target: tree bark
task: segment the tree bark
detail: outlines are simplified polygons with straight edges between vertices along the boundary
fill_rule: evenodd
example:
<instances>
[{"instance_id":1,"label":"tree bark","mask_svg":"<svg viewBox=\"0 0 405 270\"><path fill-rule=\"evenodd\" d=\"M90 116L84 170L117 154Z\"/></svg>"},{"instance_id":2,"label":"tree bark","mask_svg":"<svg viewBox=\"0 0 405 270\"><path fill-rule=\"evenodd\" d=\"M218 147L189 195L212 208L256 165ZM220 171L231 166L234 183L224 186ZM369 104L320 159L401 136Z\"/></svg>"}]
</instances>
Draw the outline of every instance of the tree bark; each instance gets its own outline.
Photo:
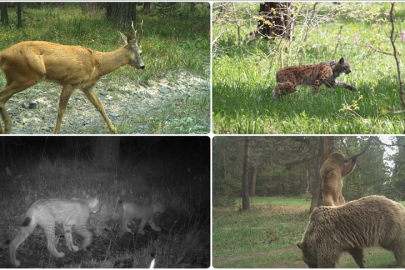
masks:
<instances>
[{"instance_id":1,"label":"tree bark","mask_svg":"<svg viewBox=\"0 0 405 270\"><path fill-rule=\"evenodd\" d=\"M248 191L248 172L249 156L250 140L250 136L246 136L245 139L244 162L243 166L242 185L242 204L243 210L246 210L250 209L250 205Z\"/></svg>"},{"instance_id":2,"label":"tree bark","mask_svg":"<svg viewBox=\"0 0 405 270\"><path fill-rule=\"evenodd\" d=\"M315 180L313 188L312 199L310 210L310 213L312 213L313 209L322 205L323 205L323 200L321 186L322 179L320 174L319 171L325 161L329 156L332 152L332 143L333 137L329 136L322 136L324 137L320 137L319 150L318 171L316 174Z\"/></svg>"},{"instance_id":3,"label":"tree bark","mask_svg":"<svg viewBox=\"0 0 405 270\"><path fill-rule=\"evenodd\" d=\"M251 193L250 195L251 197L255 197L256 195L255 196L256 188L257 175L258 167L258 162L257 162L254 167L253 175L252 180L251 189Z\"/></svg>"},{"instance_id":4,"label":"tree bark","mask_svg":"<svg viewBox=\"0 0 405 270\"><path fill-rule=\"evenodd\" d=\"M143 8L142 12L145 14L149 14L151 5L151 2L144 2Z\"/></svg>"},{"instance_id":5,"label":"tree bark","mask_svg":"<svg viewBox=\"0 0 405 270\"><path fill-rule=\"evenodd\" d=\"M107 17L111 23L117 24L123 27L128 27L130 26L132 21L136 22L136 6L137 2L111 2L107 4Z\"/></svg>"},{"instance_id":6,"label":"tree bark","mask_svg":"<svg viewBox=\"0 0 405 270\"><path fill-rule=\"evenodd\" d=\"M290 35L292 35L293 29L291 21L291 3L283 2L261 2L259 14L264 20L259 20L258 25L258 31L262 36L266 38L273 39L276 37L282 37L288 39L290 38Z\"/></svg>"},{"instance_id":7,"label":"tree bark","mask_svg":"<svg viewBox=\"0 0 405 270\"><path fill-rule=\"evenodd\" d=\"M19 30L22 26L21 11L22 13L21 6L21 2L17 2L16 5L17 3L17 16L18 20L17 27Z\"/></svg>"},{"instance_id":8,"label":"tree bark","mask_svg":"<svg viewBox=\"0 0 405 270\"><path fill-rule=\"evenodd\" d=\"M0 19L2 24L8 25L9 23L8 13L7 8L7 3L5 2L1 3L0 2L0 7L1 19Z\"/></svg>"}]
</instances>

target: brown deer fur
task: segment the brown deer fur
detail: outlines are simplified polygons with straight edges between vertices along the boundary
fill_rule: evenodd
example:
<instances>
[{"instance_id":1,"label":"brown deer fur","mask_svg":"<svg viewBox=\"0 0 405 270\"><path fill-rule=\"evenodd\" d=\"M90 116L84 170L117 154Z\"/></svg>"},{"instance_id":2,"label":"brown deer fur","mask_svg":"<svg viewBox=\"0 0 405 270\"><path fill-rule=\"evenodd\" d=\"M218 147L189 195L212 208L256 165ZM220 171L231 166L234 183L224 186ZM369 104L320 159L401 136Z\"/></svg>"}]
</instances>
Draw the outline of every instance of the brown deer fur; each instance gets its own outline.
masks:
<instances>
[{"instance_id":1,"label":"brown deer fur","mask_svg":"<svg viewBox=\"0 0 405 270\"><path fill-rule=\"evenodd\" d=\"M136 32L134 29L134 33L129 33L128 38L119 31L121 41L124 46L117 50L112 52L99 52L79 46L69 46L40 41L27 41L19 43L5 50L0 53L0 67L4 73L7 81L5 88L0 91L0 113L4 122L5 128L4 132L0 124L0 133L9 133L11 132L11 120L4 104L14 95L42 81L47 81L57 83L63 86L59 101L59 105L55 133L59 133L63 116L67 106L70 97L74 90L79 89L85 94L90 101L102 115L111 132L117 133L117 130L109 119L100 100L96 94L93 88L100 78L124 65L128 64L138 69L144 69L145 66L141 58L141 53L140 42L142 35L142 31L137 43L136 38Z\"/></svg>"}]
</instances>

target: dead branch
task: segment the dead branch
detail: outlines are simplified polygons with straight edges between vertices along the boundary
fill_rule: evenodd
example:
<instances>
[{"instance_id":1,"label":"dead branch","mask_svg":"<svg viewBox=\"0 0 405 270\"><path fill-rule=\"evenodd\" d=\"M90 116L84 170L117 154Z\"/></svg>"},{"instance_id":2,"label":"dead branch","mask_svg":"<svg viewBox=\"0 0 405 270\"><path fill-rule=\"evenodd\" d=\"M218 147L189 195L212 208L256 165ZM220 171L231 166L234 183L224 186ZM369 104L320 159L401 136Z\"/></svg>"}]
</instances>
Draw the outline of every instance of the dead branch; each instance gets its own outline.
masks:
<instances>
[{"instance_id":1,"label":"dead branch","mask_svg":"<svg viewBox=\"0 0 405 270\"><path fill-rule=\"evenodd\" d=\"M372 141L374 137L372 137L370 136L368 140L367 144L363 151L355 155L351 156L346 159L347 161L352 159L355 158L356 158L364 154L371 144L371 140ZM347 152L347 149L345 146L346 150Z\"/></svg>"},{"instance_id":2,"label":"dead branch","mask_svg":"<svg viewBox=\"0 0 405 270\"><path fill-rule=\"evenodd\" d=\"M397 51L394 40L394 26L393 15L394 3L391 3L390 16L390 20L392 28L391 29L391 37L390 37L392 45L394 52L393 54L396 61L398 75L399 83L399 87L400 99L403 106L405 109L405 104L403 87L403 83L401 77L400 65L399 60L397 56Z\"/></svg>"}]
</instances>

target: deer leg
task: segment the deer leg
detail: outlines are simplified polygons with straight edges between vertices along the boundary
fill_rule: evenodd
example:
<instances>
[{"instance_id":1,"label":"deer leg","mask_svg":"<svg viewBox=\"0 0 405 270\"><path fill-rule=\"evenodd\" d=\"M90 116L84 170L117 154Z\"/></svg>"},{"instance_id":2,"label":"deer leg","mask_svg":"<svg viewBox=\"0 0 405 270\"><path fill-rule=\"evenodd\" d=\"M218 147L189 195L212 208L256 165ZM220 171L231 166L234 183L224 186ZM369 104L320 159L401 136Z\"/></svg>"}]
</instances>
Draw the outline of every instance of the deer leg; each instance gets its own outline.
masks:
<instances>
[{"instance_id":1,"label":"deer leg","mask_svg":"<svg viewBox=\"0 0 405 270\"><path fill-rule=\"evenodd\" d=\"M60 96L59 103L57 121L55 130L55 134L59 134L60 133L60 129L63 116L66 110L67 105L71 95L73 92L77 87L72 85L64 85Z\"/></svg>"},{"instance_id":2,"label":"deer leg","mask_svg":"<svg viewBox=\"0 0 405 270\"><path fill-rule=\"evenodd\" d=\"M6 109L5 104L13 95L26 89L31 86L36 84L36 82L29 82L31 81L26 82L12 81L13 82L7 81L6 87L2 90L0 92L0 113L5 125L5 129L4 132L0 122L0 134L4 133L9 134L11 131L11 125L12 127L11 119Z\"/></svg>"},{"instance_id":3,"label":"deer leg","mask_svg":"<svg viewBox=\"0 0 405 270\"><path fill-rule=\"evenodd\" d=\"M82 90L90 101L100 113L103 117L109 128L112 133L117 134L118 132L117 130L111 122L105 112L103 105L95 92L92 86L88 88Z\"/></svg>"}]
</instances>

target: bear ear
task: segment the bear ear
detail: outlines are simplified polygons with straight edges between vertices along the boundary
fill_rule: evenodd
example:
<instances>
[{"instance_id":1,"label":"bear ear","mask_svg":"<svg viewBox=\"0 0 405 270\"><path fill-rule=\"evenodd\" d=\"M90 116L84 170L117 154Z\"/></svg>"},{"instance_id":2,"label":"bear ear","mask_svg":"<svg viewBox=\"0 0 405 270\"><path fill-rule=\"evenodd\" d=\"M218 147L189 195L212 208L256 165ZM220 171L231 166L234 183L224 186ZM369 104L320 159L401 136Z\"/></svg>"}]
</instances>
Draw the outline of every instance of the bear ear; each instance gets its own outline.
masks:
<instances>
[{"instance_id":1,"label":"bear ear","mask_svg":"<svg viewBox=\"0 0 405 270\"><path fill-rule=\"evenodd\" d=\"M344 64L344 58L343 57L339 60L339 64Z\"/></svg>"},{"instance_id":2,"label":"bear ear","mask_svg":"<svg viewBox=\"0 0 405 270\"><path fill-rule=\"evenodd\" d=\"M300 242L298 242L296 243L298 247L302 250L302 243Z\"/></svg>"}]
</instances>

